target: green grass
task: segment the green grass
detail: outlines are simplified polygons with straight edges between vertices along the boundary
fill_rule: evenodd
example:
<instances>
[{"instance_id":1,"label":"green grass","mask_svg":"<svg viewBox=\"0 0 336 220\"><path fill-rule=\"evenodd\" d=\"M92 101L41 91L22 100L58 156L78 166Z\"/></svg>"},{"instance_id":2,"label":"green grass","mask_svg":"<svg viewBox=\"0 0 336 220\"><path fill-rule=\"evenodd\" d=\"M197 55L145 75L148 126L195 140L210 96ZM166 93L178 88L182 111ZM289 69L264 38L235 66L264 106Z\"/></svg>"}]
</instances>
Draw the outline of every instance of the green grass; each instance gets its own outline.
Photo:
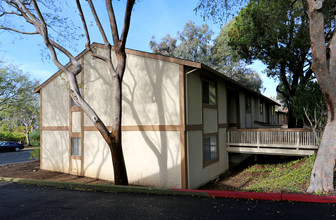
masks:
<instances>
[{"instance_id":1,"label":"green grass","mask_svg":"<svg viewBox=\"0 0 336 220\"><path fill-rule=\"evenodd\" d=\"M305 192L309 184L310 176L315 158L315 153L314 155L297 160L285 163L278 164L256 165L250 167L246 169L247 172L252 174L253 178L248 186L245 187L245 190L261 192Z\"/></svg>"}]
</instances>

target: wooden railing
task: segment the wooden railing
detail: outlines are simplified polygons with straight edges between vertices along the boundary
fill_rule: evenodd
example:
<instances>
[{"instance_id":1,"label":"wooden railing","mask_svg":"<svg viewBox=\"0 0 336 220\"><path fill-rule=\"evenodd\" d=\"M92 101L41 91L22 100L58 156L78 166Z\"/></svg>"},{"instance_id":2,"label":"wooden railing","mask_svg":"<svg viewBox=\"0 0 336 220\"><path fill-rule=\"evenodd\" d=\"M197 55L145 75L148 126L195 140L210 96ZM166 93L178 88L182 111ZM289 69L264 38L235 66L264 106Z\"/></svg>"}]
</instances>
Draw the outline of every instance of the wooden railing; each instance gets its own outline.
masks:
<instances>
[{"instance_id":1,"label":"wooden railing","mask_svg":"<svg viewBox=\"0 0 336 220\"><path fill-rule=\"evenodd\" d=\"M227 148L228 152L260 154L290 155L292 156L297 155L311 155L318 149L318 145L323 133L317 132L312 132L311 130L303 129L232 129L227 131Z\"/></svg>"}]
</instances>

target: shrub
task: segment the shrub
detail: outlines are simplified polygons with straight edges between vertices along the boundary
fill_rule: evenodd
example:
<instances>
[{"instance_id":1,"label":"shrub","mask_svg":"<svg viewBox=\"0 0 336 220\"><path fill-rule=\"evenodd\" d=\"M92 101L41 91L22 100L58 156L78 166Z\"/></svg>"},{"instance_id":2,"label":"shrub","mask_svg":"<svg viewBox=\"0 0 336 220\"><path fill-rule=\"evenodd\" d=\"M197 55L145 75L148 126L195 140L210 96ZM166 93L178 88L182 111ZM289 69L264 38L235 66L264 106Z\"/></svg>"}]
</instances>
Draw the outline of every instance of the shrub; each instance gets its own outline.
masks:
<instances>
[{"instance_id":1,"label":"shrub","mask_svg":"<svg viewBox=\"0 0 336 220\"><path fill-rule=\"evenodd\" d=\"M30 144L33 146L40 146L40 131L38 130L29 134L30 140Z\"/></svg>"},{"instance_id":2,"label":"shrub","mask_svg":"<svg viewBox=\"0 0 336 220\"><path fill-rule=\"evenodd\" d=\"M29 158L31 160L36 159L34 160L39 160L40 158L40 148L35 148L34 150L29 153L31 154Z\"/></svg>"},{"instance_id":3,"label":"shrub","mask_svg":"<svg viewBox=\"0 0 336 220\"><path fill-rule=\"evenodd\" d=\"M24 134L16 132L2 131L0 131L0 141L11 141L22 142L22 144L25 140L25 138Z\"/></svg>"}]
</instances>

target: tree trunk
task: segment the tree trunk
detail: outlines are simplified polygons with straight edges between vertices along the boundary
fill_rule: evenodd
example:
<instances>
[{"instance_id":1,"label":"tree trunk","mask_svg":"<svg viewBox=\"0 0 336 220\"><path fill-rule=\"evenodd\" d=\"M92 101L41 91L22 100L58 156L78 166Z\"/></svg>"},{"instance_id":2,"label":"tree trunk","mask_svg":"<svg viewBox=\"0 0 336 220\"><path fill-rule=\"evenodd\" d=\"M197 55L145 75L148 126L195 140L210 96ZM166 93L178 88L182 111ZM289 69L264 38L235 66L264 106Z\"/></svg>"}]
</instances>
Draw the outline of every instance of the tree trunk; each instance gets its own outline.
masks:
<instances>
[{"instance_id":1,"label":"tree trunk","mask_svg":"<svg viewBox=\"0 0 336 220\"><path fill-rule=\"evenodd\" d=\"M27 146L30 146L30 143L29 132L26 132L25 134L26 138Z\"/></svg>"},{"instance_id":2,"label":"tree trunk","mask_svg":"<svg viewBox=\"0 0 336 220\"><path fill-rule=\"evenodd\" d=\"M290 109L292 108L288 108L288 128L295 128L296 126L296 118L295 118L292 110Z\"/></svg>"},{"instance_id":3,"label":"tree trunk","mask_svg":"<svg viewBox=\"0 0 336 220\"><path fill-rule=\"evenodd\" d=\"M288 128L303 128L303 121L296 118L293 113L293 111L289 106L288 111Z\"/></svg>"},{"instance_id":4,"label":"tree trunk","mask_svg":"<svg viewBox=\"0 0 336 220\"><path fill-rule=\"evenodd\" d=\"M335 190L333 185L334 179L334 171L335 161L336 149L335 145L336 141L335 138L336 130L336 126L335 121L328 120L322 139L316 158L311 175L310 181L310 185L307 191L311 193L316 192L321 192L325 191L326 192Z\"/></svg>"},{"instance_id":5,"label":"tree trunk","mask_svg":"<svg viewBox=\"0 0 336 220\"><path fill-rule=\"evenodd\" d=\"M336 89L335 85L336 81L336 34L334 29L331 41L326 45L325 37L323 7L323 1L306 0L309 18L310 32L313 62L312 68L316 76L324 97L324 100L327 106L328 116L327 122L321 142L316 158L311 176L310 185L307 191L310 192L333 191L334 189L333 181L336 150L336 124L335 120L336 114L335 115L336 99ZM331 7L325 10L332 10Z\"/></svg>"},{"instance_id":6,"label":"tree trunk","mask_svg":"<svg viewBox=\"0 0 336 220\"><path fill-rule=\"evenodd\" d=\"M128 180L126 168L123 154L122 145L122 132L121 128L122 108L122 81L119 80L117 76L112 79L112 86L113 90L112 97L112 131L111 135L112 141L109 145L111 151L112 157L112 161L114 169L114 174L115 184L120 185L128 185Z\"/></svg>"}]
</instances>

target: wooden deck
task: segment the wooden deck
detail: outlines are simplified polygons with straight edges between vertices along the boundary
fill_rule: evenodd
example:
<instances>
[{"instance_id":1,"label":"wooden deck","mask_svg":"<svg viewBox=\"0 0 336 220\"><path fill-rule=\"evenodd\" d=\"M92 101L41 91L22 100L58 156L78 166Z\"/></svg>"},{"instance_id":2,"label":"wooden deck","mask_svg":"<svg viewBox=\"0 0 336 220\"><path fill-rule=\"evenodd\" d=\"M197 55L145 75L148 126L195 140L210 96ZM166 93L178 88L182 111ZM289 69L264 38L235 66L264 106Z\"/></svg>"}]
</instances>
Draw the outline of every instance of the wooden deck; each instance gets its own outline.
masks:
<instances>
[{"instance_id":1,"label":"wooden deck","mask_svg":"<svg viewBox=\"0 0 336 220\"><path fill-rule=\"evenodd\" d=\"M316 132L315 133L309 130L305 129L231 129L227 131L227 151L233 153L260 154L280 155L293 156L297 156L312 155L318 148L318 144L322 136L322 133Z\"/></svg>"}]
</instances>

